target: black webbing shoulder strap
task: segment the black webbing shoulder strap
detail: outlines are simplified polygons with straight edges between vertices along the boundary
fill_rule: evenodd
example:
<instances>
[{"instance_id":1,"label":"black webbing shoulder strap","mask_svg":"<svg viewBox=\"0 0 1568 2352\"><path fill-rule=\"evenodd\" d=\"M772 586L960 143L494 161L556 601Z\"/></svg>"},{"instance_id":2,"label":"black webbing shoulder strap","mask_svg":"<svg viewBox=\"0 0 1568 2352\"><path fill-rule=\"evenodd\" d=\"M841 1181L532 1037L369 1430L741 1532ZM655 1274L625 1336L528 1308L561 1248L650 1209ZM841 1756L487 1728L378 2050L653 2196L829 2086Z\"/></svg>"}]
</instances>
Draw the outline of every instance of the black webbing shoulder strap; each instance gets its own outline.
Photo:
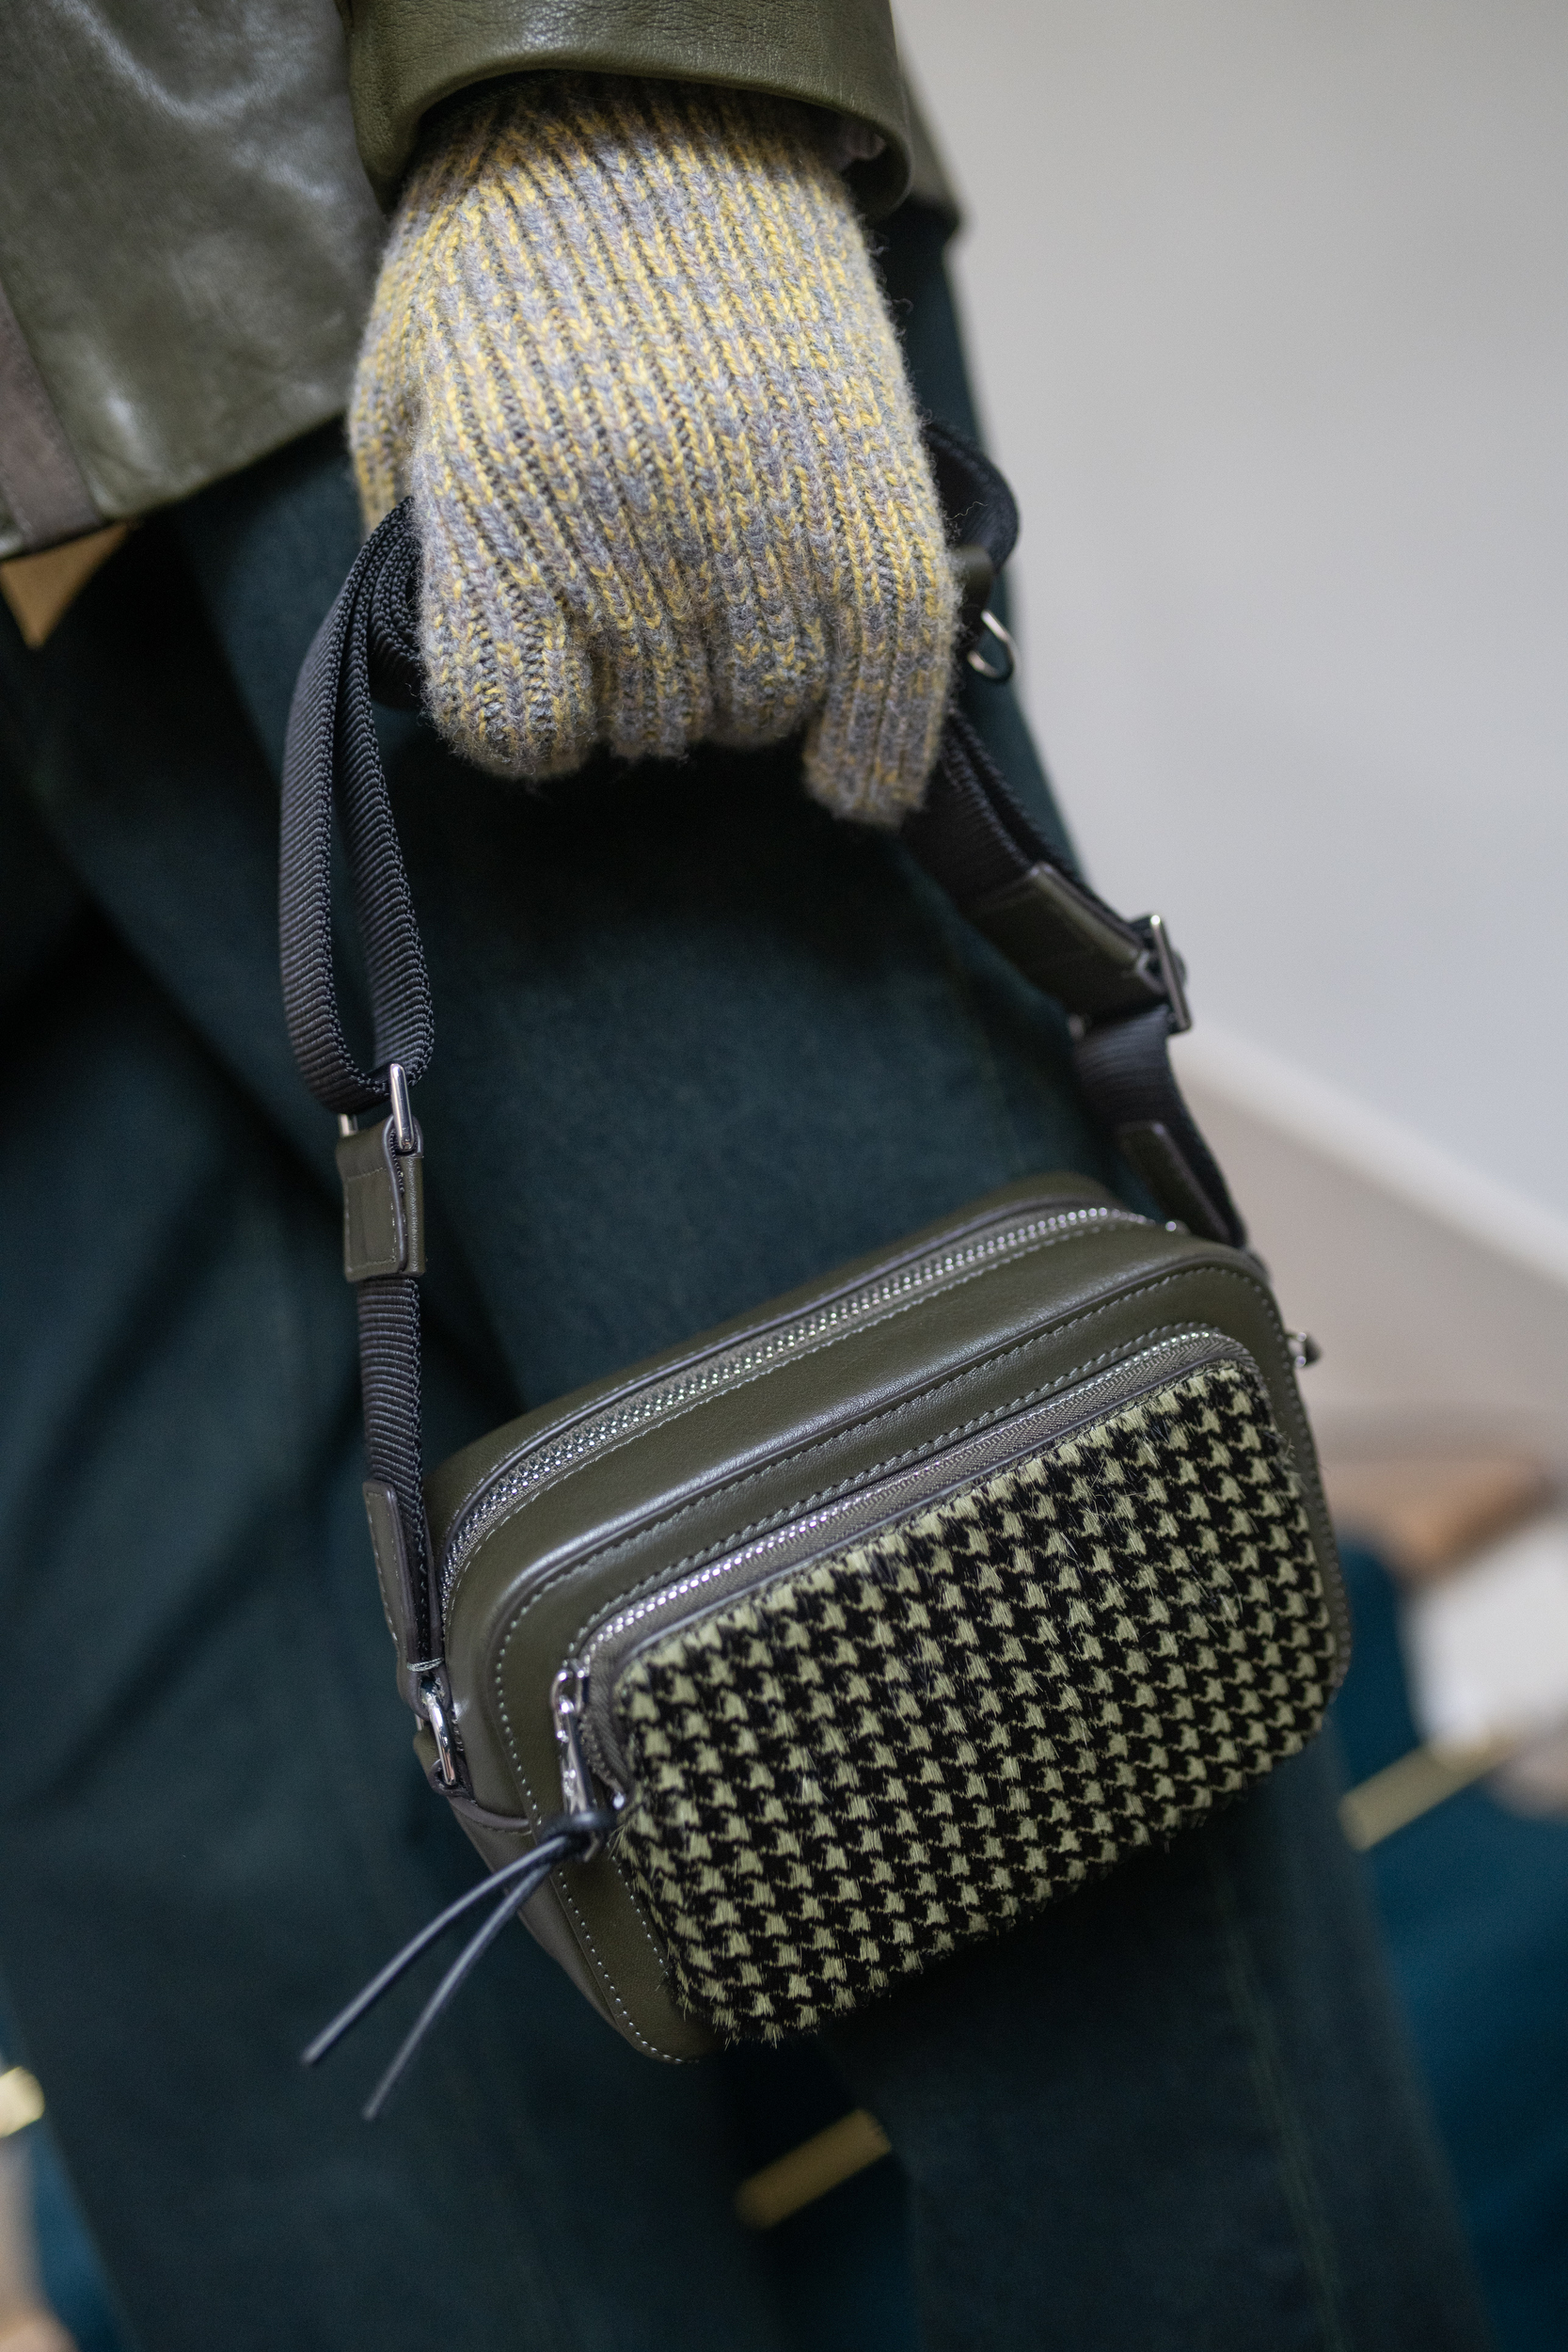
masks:
<instances>
[{"instance_id":1,"label":"black webbing shoulder strap","mask_svg":"<svg viewBox=\"0 0 1568 2352\"><path fill-rule=\"evenodd\" d=\"M1181 1096L1168 1060L1168 1038L1191 1027L1182 966L1159 915L1124 919L1067 866L1018 803L971 722L956 707L950 712L923 805L901 828L907 847L964 914L1031 980L1061 1004L1072 1022L1076 1072L1093 1117L1135 1168L1165 1213L1204 1237L1245 1248L1245 1230L1216 1163ZM976 649L987 616L984 598L1017 543L1018 512L1006 480L983 453L948 429L927 421L925 437L966 592L958 652L983 675L993 675Z\"/></svg>"},{"instance_id":2,"label":"black webbing shoulder strap","mask_svg":"<svg viewBox=\"0 0 1568 2352\"><path fill-rule=\"evenodd\" d=\"M435 1734L446 1786L459 1785L421 1490L418 1277L423 1265L421 1147L407 1091L426 1072L434 1041L429 985L373 723L372 700L417 707L423 685L417 643L419 549L406 501L385 519L363 548L302 669L293 703L284 764L280 905L283 990L291 1039L308 1086L340 1120L346 1274L358 1290L370 1514L384 1601L398 1646L403 1692ZM953 708L923 807L904 823L902 840L964 914L1070 1016L1078 1075L1091 1113L1140 1174L1164 1213L1203 1237L1243 1248L1246 1236L1219 1170L1181 1098L1168 1061L1168 1038L1189 1025L1181 966L1157 915L1128 921L1088 889L1022 811L969 720ZM989 589L1016 539L1016 507L998 470L959 437L929 424L926 435L966 593L959 655L989 675L977 653ZM334 968L331 876L335 820L343 840L363 952L373 1037L372 1068L359 1067L342 1032Z\"/></svg>"},{"instance_id":3,"label":"black webbing shoulder strap","mask_svg":"<svg viewBox=\"0 0 1568 2352\"><path fill-rule=\"evenodd\" d=\"M372 696L398 707L418 707L423 680L417 642L418 549L404 504L385 519L364 546L302 666L291 709L283 772L280 877L281 970L286 1020L300 1070L316 1099L339 1116L345 1276L356 1288L368 1477L364 1492L386 1612L397 1645L401 1692L436 1735L446 1786L459 1781L447 1726L449 1704L423 1499L419 1275L423 1271L422 1146L408 1094L429 1067L435 1034L428 978L376 735ZM346 1041L339 1007L333 948L332 869L335 819L344 844L364 963L372 1034L372 1068L361 1069ZM356 1115L381 1114L363 1129Z\"/></svg>"},{"instance_id":4,"label":"black webbing shoulder strap","mask_svg":"<svg viewBox=\"0 0 1568 2352\"><path fill-rule=\"evenodd\" d=\"M307 1085L324 1106L343 1116L369 1111L388 1102L387 1069L398 1062L411 1086L423 1077L433 1051L434 1028L427 974L374 729L372 698L403 709L420 707L423 681L417 639L418 555L405 504L386 518L362 548L302 666L292 703L283 780L280 891L282 985L291 1040ZM332 943L331 862L334 812L342 830L365 961L373 1030L372 1070L360 1070L345 1040L338 1007Z\"/></svg>"}]
</instances>

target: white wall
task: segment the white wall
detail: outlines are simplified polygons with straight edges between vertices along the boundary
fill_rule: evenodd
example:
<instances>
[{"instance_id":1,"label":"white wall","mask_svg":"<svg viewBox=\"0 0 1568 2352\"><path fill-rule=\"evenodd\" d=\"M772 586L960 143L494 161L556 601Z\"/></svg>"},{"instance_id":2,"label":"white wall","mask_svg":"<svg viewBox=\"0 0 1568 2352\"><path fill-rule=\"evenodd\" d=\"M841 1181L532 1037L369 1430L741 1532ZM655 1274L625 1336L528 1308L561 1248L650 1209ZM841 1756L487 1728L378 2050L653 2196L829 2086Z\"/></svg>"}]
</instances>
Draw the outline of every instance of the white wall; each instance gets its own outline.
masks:
<instances>
[{"instance_id":1,"label":"white wall","mask_svg":"<svg viewBox=\"0 0 1568 2352\"><path fill-rule=\"evenodd\" d=\"M1197 1011L1552 1212L1568 1216L1568 6L1553 0L900 0L901 36L968 209L957 269L991 442L1022 498L1025 534L1018 565L1028 704L1094 877L1128 912L1160 906L1191 962Z\"/></svg>"}]
</instances>

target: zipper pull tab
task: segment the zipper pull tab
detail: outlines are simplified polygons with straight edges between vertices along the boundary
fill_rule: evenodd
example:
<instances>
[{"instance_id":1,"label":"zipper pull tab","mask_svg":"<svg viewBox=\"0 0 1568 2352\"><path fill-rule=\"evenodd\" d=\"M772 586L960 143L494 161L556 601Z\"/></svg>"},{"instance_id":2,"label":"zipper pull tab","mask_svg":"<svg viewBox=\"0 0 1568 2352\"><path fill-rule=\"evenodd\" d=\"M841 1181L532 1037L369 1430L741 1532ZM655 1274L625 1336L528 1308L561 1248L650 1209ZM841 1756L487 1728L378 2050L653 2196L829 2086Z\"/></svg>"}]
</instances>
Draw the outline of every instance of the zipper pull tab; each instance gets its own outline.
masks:
<instances>
[{"instance_id":1,"label":"zipper pull tab","mask_svg":"<svg viewBox=\"0 0 1568 2352\"><path fill-rule=\"evenodd\" d=\"M448 1791L458 1787L459 1777L455 1763L445 1672L438 1662L432 1671L424 1661L419 1662L424 1676L420 1684L420 1711L436 1743L442 1784Z\"/></svg>"},{"instance_id":2,"label":"zipper pull tab","mask_svg":"<svg viewBox=\"0 0 1568 2352\"><path fill-rule=\"evenodd\" d=\"M552 1685L551 1703L555 1733L560 1757L562 1812L568 1815L594 1810L596 1802L591 1774L583 1754L580 1736L581 1715L586 1694L587 1669L570 1659L559 1671Z\"/></svg>"}]
</instances>

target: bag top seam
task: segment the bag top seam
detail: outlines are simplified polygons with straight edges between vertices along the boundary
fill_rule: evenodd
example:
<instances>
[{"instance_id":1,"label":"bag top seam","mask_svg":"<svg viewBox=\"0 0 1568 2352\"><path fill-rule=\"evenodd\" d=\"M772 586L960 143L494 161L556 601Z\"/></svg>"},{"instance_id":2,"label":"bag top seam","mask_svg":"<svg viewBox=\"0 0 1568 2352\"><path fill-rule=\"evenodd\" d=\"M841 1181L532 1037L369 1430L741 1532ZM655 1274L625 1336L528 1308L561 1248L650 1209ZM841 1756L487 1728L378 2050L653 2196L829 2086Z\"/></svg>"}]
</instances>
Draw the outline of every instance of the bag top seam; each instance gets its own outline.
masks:
<instances>
[{"instance_id":1,"label":"bag top seam","mask_svg":"<svg viewBox=\"0 0 1568 2352\"><path fill-rule=\"evenodd\" d=\"M920 1248L893 1252L850 1282L818 1291L799 1308L749 1326L729 1339L719 1341L674 1359L662 1373L651 1371L636 1379L610 1386L600 1397L558 1424L563 1430L633 1398L662 1378L672 1378L746 1344L749 1338L759 1338L812 1311L813 1302L823 1307L847 1297L943 1247L944 1240L954 1243L983 1232L989 1225L1006 1223L1010 1214L1026 1215L1026 1204L1020 1201L1016 1212L1000 1211L967 1227L959 1222ZM456 1527L493 1479L511 1462L521 1461L543 1438L543 1434L486 1470L469 1486L449 1518L449 1527ZM1059 1204L1064 1213L1075 1205L1085 1208L1102 1204L1064 1200ZM1049 1200L1042 1197L1037 1206L1048 1209Z\"/></svg>"},{"instance_id":2,"label":"bag top seam","mask_svg":"<svg viewBox=\"0 0 1568 2352\"><path fill-rule=\"evenodd\" d=\"M496 1529L486 1530L474 1543L443 1603L443 1619L449 1613L470 1569L493 1534L547 1492L556 1493L576 1475L594 1470L647 1438L667 1431L705 1406L744 1392L752 1386L793 1365L814 1359L830 1349L878 1329L941 1298L950 1297L968 1285L1008 1269L1051 1248L1125 1229L1108 1223L1044 1236L1005 1260L973 1268L911 1298L896 1301L849 1327L828 1332L800 1350L783 1356L711 1391L694 1395L669 1412L626 1431L588 1457L568 1463L517 1498L513 1506L499 1513Z\"/></svg>"}]
</instances>

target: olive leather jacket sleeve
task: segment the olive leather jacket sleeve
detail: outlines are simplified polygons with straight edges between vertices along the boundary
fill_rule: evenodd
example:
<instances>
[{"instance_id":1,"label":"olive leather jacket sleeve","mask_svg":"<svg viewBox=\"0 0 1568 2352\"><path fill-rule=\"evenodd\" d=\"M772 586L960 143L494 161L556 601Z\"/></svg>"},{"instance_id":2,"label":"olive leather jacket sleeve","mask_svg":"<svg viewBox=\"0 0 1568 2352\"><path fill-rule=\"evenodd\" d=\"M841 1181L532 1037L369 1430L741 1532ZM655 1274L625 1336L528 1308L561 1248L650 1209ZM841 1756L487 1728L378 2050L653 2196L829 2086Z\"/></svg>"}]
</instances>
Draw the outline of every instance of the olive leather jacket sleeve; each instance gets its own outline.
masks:
<instances>
[{"instance_id":1,"label":"olive leather jacket sleeve","mask_svg":"<svg viewBox=\"0 0 1568 2352\"><path fill-rule=\"evenodd\" d=\"M910 128L888 0L338 0L347 29L350 86L358 148L378 198L389 204L406 167L422 117L440 100L479 81L518 72L566 68L752 87L807 102L871 133L860 144L878 151L849 165L868 211L886 212L903 197L910 179Z\"/></svg>"},{"instance_id":2,"label":"olive leather jacket sleeve","mask_svg":"<svg viewBox=\"0 0 1568 2352\"><path fill-rule=\"evenodd\" d=\"M561 68L717 82L793 96L836 118L844 160L868 212L890 210L910 187L942 201L926 142L911 134L888 0L341 0L345 25L319 0L30 0L0 14L0 559L56 546L187 495L341 412L378 265L383 222L428 110L467 87L506 74Z\"/></svg>"}]
</instances>

